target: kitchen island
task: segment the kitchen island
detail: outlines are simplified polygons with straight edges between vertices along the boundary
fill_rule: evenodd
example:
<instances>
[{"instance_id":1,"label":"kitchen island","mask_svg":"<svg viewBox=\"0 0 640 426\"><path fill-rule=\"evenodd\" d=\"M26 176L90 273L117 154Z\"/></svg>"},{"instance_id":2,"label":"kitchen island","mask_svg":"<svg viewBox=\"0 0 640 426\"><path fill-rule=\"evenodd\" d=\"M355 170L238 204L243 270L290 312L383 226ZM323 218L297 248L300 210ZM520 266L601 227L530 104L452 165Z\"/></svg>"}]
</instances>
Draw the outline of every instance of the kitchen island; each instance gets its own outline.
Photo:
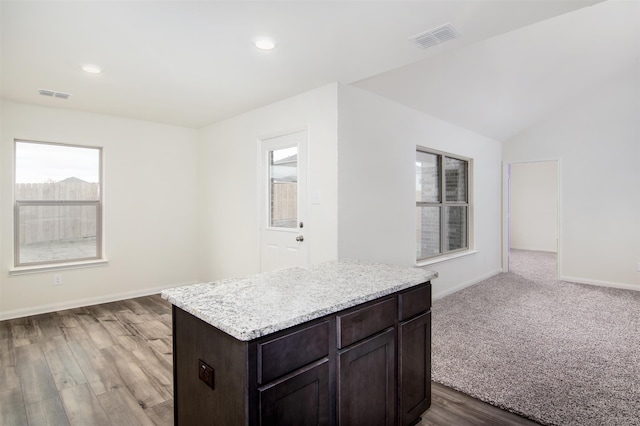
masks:
<instances>
[{"instance_id":1,"label":"kitchen island","mask_svg":"<svg viewBox=\"0 0 640 426\"><path fill-rule=\"evenodd\" d=\"M336 261L305 268L293 268L241 278L181 287L163 291L161 296L173 304L174 374L174 416L176 425L229 425L374 424L389 425L414 423L430 404L430 317L431 291L430 280L438 275L427 270L355 261Z\"/></svg>"}]
</instances>

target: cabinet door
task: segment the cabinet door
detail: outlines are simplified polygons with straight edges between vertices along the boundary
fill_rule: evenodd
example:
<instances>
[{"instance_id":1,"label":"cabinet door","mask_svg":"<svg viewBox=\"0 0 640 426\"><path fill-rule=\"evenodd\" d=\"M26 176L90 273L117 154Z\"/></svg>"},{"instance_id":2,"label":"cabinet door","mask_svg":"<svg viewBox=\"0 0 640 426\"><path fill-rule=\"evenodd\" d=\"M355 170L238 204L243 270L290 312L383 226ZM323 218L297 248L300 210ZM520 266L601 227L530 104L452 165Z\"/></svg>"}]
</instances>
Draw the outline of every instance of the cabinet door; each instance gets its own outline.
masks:
<instances>
[{"instance_id":1,"label":"cabinet door","mask_svg":"<svg viewBox=\"0 0 640 426\"><path fill-rule=\"evenodd\" d=\"M355 425L365 425L370 426L381 425L386 426L395 424L396 413L395 408L396 402L395 355L395 329L391 328L380 334L352 346L339 353L338 364L338 417L340 426Z\"/></svg>"},{"instance_id":2,"label":"cabinet door","mask_svg":"<svg viewBox=\"0 0 640 426\"><path fill-rule=\"evenodd\" d=\"M431 313L427 312L417 317L400 324L399 337L399 371L398 375L399 387L399 401L400 425L412 425L430 406L431 398L431 383L430 379L431 359Z\"/></svg>"},{"instance_id":3,"label":"cabinet door","mask_svg":"<svg viewBox=\"0 0 640 426\"><path fill-rule=\"evenodd\" d=\"M260 425L294 426L329 425L329 362L326 358L316 363L312 364L307 368L259 389L259 407Z\"/></svg>"}]
</instances>

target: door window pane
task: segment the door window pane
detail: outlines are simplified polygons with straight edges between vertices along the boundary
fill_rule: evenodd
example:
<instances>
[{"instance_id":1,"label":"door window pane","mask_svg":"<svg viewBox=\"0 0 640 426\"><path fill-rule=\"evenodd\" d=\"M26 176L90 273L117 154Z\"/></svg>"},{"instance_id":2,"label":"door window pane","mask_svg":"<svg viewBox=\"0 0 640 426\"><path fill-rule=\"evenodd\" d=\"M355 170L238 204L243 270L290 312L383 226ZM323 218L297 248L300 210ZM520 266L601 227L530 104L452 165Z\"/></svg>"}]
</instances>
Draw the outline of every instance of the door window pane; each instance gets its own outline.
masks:
<instances>
[{"instance_id":1,"label":"door window pane","mask_svg":"<svg viewBox=\"0 0 640 426\"><path fill-rule=\"evenodd\" d=\"M421 206L417 208L417 258L418 259L429 257L440 253L440 221L441 209L437 206Z\"/></svg>"},{"instance_id":2,"label":"door window pane","mask_svg":"<svg viewBox=\"0 0 640 426\"><path fill-rule=\"evenodd\" d=\"M270 202L270 213L269 222L271 227L288 228L297 228L297 196L298 192L297 183L298 179L297 158L297 146L270 151L269 156L270 165L269 170L269 178L270 186L269 190Z\"/></svg>"}]
</instances>

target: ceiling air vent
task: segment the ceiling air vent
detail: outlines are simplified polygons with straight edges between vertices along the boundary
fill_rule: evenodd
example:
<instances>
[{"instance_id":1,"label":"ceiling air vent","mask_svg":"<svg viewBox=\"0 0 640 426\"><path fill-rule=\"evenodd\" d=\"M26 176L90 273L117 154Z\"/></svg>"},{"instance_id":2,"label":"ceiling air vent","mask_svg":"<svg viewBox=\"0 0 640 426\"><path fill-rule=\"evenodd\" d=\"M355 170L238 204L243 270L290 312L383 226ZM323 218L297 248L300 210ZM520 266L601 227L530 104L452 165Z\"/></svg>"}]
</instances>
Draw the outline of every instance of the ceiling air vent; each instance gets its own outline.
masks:
<instances>
[{"instance_id":1,"label":"ceiling air vent","mask_svg":"<svg viewBox=\"0 0 640 426\"><path fill-rule=\"evenodd\" d=\"M39 89L38 92L41 95L46 96L63 99L67 99L72 95L68 93L54 91L45 89Z\"/></svg>"},{"instance_id":2,"label":"ceiling air vent","mask_svg":"<svg viewBox=\"0 0 640 426\"><path fill-rule=\"evenodd\" d=\"M449 40L459 37L460 33L450 24L446 24L422 33L409 38L416 44L421 48L424 49Z\"/></svg>"}]
</instances>

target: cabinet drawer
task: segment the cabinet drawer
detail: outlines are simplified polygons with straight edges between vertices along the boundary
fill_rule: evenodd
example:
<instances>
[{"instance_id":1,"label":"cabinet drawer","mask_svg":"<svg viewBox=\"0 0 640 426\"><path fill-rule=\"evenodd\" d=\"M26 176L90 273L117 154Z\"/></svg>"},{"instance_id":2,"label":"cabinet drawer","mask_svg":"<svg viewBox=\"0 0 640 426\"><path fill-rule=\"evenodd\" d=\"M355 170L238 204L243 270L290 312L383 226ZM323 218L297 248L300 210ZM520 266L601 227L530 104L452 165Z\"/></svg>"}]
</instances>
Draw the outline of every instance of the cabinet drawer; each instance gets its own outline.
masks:
<instances>
[{"instance_id":1,"label":"cabinet drawer","mask_svg":"<svg viewBox=\"0 0 640 426\"><path fill-rule=\"evenodd\" d=\"M329 351L329 321L319 323L258 344L257 348L258 364L258 383L264 384L328 355Z\"/></svg>"},{"instance_id":2,"label":"cabinet drawer","mask_svg":"<svg viewBox=\"0 0 640 426\"><path fill-rule=\"evenodd\" d=\"M400 321L410 318L422 312L428 311L431 306L431 287L430 282L399 294L399 301Z\"/></svg>"},{"instance_id":3,"label":"cabinet drawer","mask_svg":"<svg viewBox=\"0 0 640 426\"><path fill-rule=\"evenodd\" d=\"M342 315L338 315L337 319L338 343L340 349L374 334L394 325L394 322L397 316L397 306L395 297L390 297L374 304Z\"/></svg>"}]
</instances>

